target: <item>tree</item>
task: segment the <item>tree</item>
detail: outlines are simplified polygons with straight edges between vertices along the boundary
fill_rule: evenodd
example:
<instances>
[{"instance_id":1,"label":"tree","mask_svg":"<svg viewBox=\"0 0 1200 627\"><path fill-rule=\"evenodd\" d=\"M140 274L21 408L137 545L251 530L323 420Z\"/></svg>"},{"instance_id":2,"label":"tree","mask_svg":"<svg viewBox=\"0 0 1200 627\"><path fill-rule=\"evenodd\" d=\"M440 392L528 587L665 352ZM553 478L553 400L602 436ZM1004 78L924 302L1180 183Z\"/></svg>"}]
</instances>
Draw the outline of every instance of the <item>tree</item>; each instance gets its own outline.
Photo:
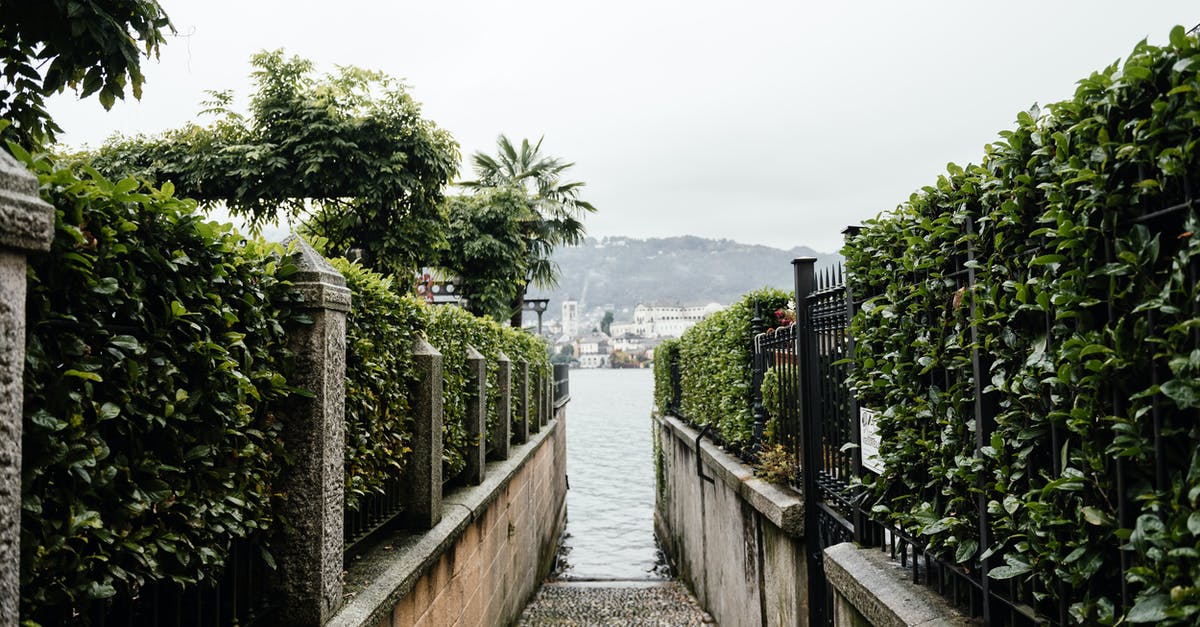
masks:
<instances>
[{"instance_id":1,"label":"tree","mask_svg":"<svg viewBox=\"0 0 1200 627\"><path fill-rule=\"evenodd\" d=\"M135 174L159 182L172 181L179 193L210 205L222 204L257 225L282 217L303 219L302 231L328 239L328 251L340 255L359 248L364 264L384 272L403 275L434 261L446 242L442 207L444 185L456 174L459 155L454 138L421 115L420 107L400 84L381 73L345 66L335 73L314 79L312 62L277 51L256 54L252 59L256 87L248 118L231 111L232 93L216 91L205 112L220 116L209 126L190 125L155 137L120 138L88 157L97 169L109 175Z\"/></svg>"},{"instance_id":2,"label":"tree","mask_svg":"<svg viewBox=\"0 0 1200 627\"><path fill-rule=\"evenodd\" d=\"M558 271L550 256L557 245L578 245L586 234L582 220L585 214L596 211L594 206L578 197L583 182L564 182L561 175L575 164L541 153L541 139L534 145L524 138L518 150L503 133L497 140L497 154L493 156L479 151L471 158L477 179L462 183L464 187L475 190L514 186L520 188L528 195L532 210L523 223L527 262L522 288L515 301L513 326L520 326L524 290L530 283L546 289L557 285Z\"/></svg>"},{"instance_id":3,"label":"tree","mask_svg":"<svg viewBox=\"0 0 1200 627\"><path fill-rule=\"evenodd\" d=\"M607 335L611 335L611 326L614 320L614 315L612 311L606 311L600 323L600 330Z\"/></svg>"},{"instance_id":4,"label":"tree","mask_svg":"<svg viewBox=\"0 0 1200 627\"><path fill-rule=\"evenodd\" d=\"M60 128L45 109L45 98L70 87L83 98L96 94L104 109L110 109L118 98L124 99L126 86L136 98L140 98L144 79L140 63L142 54L156 56L164 38L164 30L174 31L158 0L0 0L0 60L6 85L0 91L0 118L11 121L12 125L0 132L0 137L29 147L52 143Z\"/></svg>"},{"instance_id":5,"label":"tree","mask_svg":"<svg viewBox=\"0 0 1200 627\"><path fill-rule=\"evenodd\" d=\"M460 288L469 310L476 314L504 320L510 317L512 304L524 288L523 278L527 270L527 258L522 226L527 220L531 209L527 197L521 189L512 187L479 190L476 194L451 196L445 202L448 244L443 254L440 265L457 275L462 282Z\"/></svg>"}]
</instances>

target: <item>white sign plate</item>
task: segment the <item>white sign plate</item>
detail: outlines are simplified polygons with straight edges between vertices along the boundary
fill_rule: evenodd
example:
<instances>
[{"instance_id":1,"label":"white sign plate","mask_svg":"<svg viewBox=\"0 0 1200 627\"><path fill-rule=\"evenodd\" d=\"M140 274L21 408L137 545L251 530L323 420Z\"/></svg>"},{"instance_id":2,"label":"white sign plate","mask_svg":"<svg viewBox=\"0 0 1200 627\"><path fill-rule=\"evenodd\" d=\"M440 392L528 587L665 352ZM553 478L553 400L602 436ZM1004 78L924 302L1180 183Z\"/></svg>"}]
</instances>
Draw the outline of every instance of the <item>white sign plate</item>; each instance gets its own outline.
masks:
<instances>
[{"instance_id":1,"label":"white sign plate","mask_svg":"<svg viewBox=\"0 0 1200 627\"><path fill-rule=\"evenodd\" d=\"M884 474L884 464L879 455L879 449L881 442L876 420L879 412L866 408L860 408L859 412L860 432L860 447L862 467L877 474Z\"/></svg>"}]
</instances>

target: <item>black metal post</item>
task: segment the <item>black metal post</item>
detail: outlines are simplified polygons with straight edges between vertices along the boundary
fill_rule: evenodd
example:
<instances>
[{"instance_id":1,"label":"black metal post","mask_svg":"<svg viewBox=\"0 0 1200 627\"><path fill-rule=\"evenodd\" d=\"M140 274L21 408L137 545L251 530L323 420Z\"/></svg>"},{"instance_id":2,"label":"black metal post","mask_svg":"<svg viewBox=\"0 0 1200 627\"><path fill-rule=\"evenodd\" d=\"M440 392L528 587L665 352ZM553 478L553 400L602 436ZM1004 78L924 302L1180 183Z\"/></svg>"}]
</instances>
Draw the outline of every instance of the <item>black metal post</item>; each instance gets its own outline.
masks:
<instances>
[{"instance_id":1,"label":"black metal post","mask_svg":"<svg viewBox=\"0 0 1200 627\"><path fill-rule=\"evenodd\" d=\"M753 412L752 453L756 459L764 444L763 439L765 429L766 415L762 400L762 384L765 368L764 369L765 356L761 347L764 331L764 321L761 316L759 304L755 303L755 315L751 321L752 347L752 384Z\"/></svg>"},{"instance_id":2,"label":"black metal post","mask_svg":"<svg viewBox=\"0 0 1200 627\"><path fill-rule=\"evenodd\" d=\"M819 500L817 478L817 470L820 464L818 411L817 376L808 297L815 289L815 257L793 259L797 324L796 351L799 364L797 385L800 428L805 526L805 547L808 578L809 625L824 625L826 612L825 604L827 583L824 576L818 505Z\"/></svg>"},{"instance_id":3,"label":"black metal post","mask_svg":"<svg viewBox=\"0 0 1200 627\"><path fill-rule=\"evenodd\" d=\"M986 381L990 381L990 358L981 350L980 341L979 318L974 290L976 283L975 262L976 258L974 238L967 241L968 297L970 301L972 354L972 370L974 385L974 412L976 444L976 456L982 456L981 450L985 446L990 446L991 435L995 427L995 400L993 395L983 393ZM986 479L982 475L977 481L978 493L976 500L979 530L979 551L986 550L992 543L987 509L988 499L985 489ZM990 624L992 618L991 605L991 582L988 574L991 559L980 559L978 569L978 576L981 583L982 613L984 624ZM968 217L966 227L968 234L975 235L973 221Z\"/></svg>"}]
</instances>

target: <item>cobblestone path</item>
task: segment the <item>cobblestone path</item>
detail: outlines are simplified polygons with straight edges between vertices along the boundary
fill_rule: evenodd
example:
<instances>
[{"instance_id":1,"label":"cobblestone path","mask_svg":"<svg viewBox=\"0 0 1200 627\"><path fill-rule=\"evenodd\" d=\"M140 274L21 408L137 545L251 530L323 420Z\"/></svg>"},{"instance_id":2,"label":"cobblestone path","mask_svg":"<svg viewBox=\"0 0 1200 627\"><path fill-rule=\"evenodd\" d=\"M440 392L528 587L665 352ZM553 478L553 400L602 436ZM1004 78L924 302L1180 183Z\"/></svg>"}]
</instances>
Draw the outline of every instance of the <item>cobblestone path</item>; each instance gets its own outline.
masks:
<instances>
[{"instance_id":1,"label":"cobblestone path","mask_svg":"<svg viewBox=\"0 0 1200 627\"><path fill-rule=\"evenodd\" d=\"M544 626L652 626L671 627L716 625L714 620L701 608L682 584L674 581L613 581L599 582L577 581L546 582L522 615L518 625L531 627Z\"/></svg>"}]
</instances>

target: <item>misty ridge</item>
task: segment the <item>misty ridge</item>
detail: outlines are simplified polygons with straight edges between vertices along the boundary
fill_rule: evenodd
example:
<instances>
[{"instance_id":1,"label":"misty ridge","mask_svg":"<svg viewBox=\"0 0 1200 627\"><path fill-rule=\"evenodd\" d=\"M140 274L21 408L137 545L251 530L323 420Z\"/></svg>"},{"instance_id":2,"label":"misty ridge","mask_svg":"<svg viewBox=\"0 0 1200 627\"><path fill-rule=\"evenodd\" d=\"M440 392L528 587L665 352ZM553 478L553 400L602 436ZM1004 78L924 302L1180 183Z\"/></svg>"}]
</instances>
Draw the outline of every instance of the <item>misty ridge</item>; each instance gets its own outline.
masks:
<instances>
[{"instance_id":1,"label":"misty ridge","mask_svg":"<svg viewBox=\"0 0 1200 627\"><path fill-rule=\"evenodd\" d=\"M698 305L716 302L726 306L748 291L766 286L788 289L793 288L792 261L795 257L816 256L818 269L841 259L837 253L822 253L805 246L797 246L787 250L761 245L743 244L727 239L713 239L691 236L641 239L617 236L599 238L588 237L582 245L556 249L552 258L561 268L559 286L552 290L529 289L533 298L550 298L546 320L559 319L563 300L579 300L581 311L612 307L618 321L631 318L633 307L640 303Z\"/></svg>"}]
</instances>

